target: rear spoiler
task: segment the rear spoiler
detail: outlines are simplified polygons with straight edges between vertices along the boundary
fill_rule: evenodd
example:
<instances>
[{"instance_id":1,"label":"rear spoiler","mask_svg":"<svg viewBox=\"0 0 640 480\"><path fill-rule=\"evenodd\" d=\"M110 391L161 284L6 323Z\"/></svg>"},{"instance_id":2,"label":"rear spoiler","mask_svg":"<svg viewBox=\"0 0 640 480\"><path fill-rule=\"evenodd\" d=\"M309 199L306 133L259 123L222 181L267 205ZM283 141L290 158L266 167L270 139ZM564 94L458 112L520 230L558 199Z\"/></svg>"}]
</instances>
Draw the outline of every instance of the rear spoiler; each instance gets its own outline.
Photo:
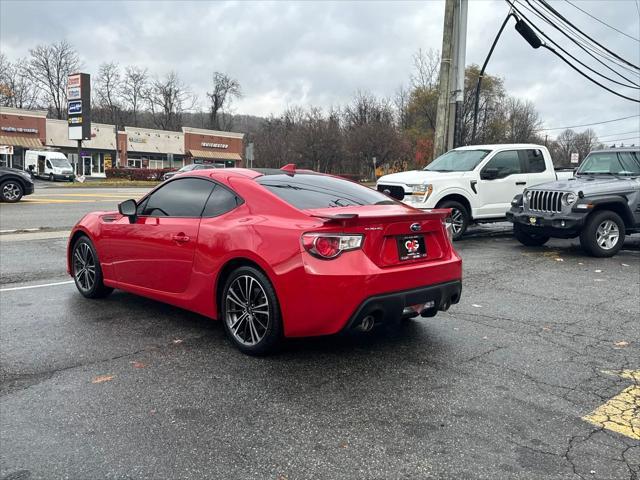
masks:
<instances>
[{"instance_id":1,"label":"rear spoiler","mask_svg":"<svg viewBox=\"0 0 640 480\"><path fill-rule=\"evenodd\" d=\"M345 226L360 219L365 222L370 223L385 221L389 222L394 221L408 220L407 215L393 215L365 216L361 217L355 213L339 213L337 214L328 214L324 215L320 214L309 214L309 216L321 219L325 223L340 223ZM415 214L410 215L410 220L431 219L435 216L443 219L449 217L452 209L440 209L418 210L416 208Z\"/></svg>"}]
</instances>

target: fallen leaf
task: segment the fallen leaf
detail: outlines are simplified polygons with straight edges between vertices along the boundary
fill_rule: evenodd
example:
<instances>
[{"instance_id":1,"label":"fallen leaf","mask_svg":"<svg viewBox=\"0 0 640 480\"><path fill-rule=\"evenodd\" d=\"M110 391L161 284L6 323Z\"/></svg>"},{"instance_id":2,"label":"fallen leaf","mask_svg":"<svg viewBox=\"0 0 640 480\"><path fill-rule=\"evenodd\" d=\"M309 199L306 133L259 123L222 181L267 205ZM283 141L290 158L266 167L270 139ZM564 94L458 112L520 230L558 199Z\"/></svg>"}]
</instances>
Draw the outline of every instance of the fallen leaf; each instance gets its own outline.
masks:
<instances>
[{"instance_id":1,"label":"fallen leaf","mask_svg":"<svg viewBox=\"0 0 640 480\"><path fill-rule=\"evenodd\" d=\"M596 271L595 269L595 273L600 273L603 271L599 269L597 269Z\"/></svg>"},{"instance_id":2,"label":"fallen leaf","mask_svg":"<svg viewBox=\"0 0 640 480\"><path fill-rule=\"evenodd\" d=\"M629 342L625 341L618 341L614 343L614 346L617 348L624 348L628 346L629 346Z\"/></svg>"},{"instance_id":3,"label":"fallen leaf","mask_svg":"<svg viewBox=\"0 0 640 480\"><path fill-rule=\"evenodd\" d=\"M345 442L343 442L340 444L340 448L347 448L348 446L349 445Z\"/></svg>"},{"instance_id":4,"label":"fallen leaf","mask_svg":"<svg viewBox=\"0 0 640 480\"><path fill-rule=\"evenodd\" d=\"M624 267L629 267L629 265L624 263L622 263L620 264Z\"/></svg>"},{"instance_id":5,"label":"fallen leaf","mask_svg":"<svg viewBox=\"0 0 640 480\"><path fill-rule=\"evenodd\" d=\"M488 338L489 337L485 336L484 335L483 340L487 340Z\"/></svg>"},{"instance_id":6,"label":"fallen leaf","mask_svg":"<svg viewBox=\"0 0 640 480\"><path fill-rule=\"evenodd\" d=\"M175 344L179 344L183 342L183 340L181 339L174 339L173 342Z\"/></svg>"},{"instance_id":7,"label":"fallen leaf","mask_svg":"<svg viewBox=\"0 0 640 480\"><path fill-rule=\"evenodd\" d=\"M578 262L578 265L584 265L584 263L580 262Z\"/></svg>"},{"instance_id":8,"label":"fallen leaf","mask_svg":"<svg viewBox=\"0 0 640 480\"><path fill-rule=\"evenodd\" d=\"M478 308L482 308L482 306L477 304L472 304L472 307Z\"/></svg>"},{"instance_id":9,"label":"fallen leaf","mask_svg":"<svg viewBox=\"0 0 640 480\"><path fill-rule=\"evenodd\" d=\"M605 280L603 279L594 279L595 282L602 282Z\"/></svg>"},{"instance_id":10,"label":"fallen leaf","mask_svg":"<svg viewBox=\"0 0 640 480\"><path fill-rule=\"evenodd\" d=\"M91 382L94 384L97 384L105 382L110 381L114 378L114 375L101 375L94 377Z\"/></svg>"},{"instance_id":11,"label":"fallen leaf","mask_svg":"<svg viewBox=\"0 0 640 480\"><path fill-rule=\"evenodd\" d=\"M559 262L563 262L565 261L561 258L556 258L555 260Z\"/></svg>"},{"instance_id":12,"label":"fallen leaf","mask_svg":"<svg viewBox=\"0 0 640 480\"><path fill-rule=\"evenodd\" d=\"M146 366L144 363L136 361L131 361L133 362L129 362L132 364L133 368L142 369L140 368L145 368Z\"/></svg>"},{"instance_id":13,"label":"fallen leaf","mask_svg":"<svg viewBox=\"0 0 640 480\"><path fill-rule=\"evenodd\" d=\"M543 326L542 330L545 331L552 331L552 328L548 326Z\"/></svg>"}]
</instances>

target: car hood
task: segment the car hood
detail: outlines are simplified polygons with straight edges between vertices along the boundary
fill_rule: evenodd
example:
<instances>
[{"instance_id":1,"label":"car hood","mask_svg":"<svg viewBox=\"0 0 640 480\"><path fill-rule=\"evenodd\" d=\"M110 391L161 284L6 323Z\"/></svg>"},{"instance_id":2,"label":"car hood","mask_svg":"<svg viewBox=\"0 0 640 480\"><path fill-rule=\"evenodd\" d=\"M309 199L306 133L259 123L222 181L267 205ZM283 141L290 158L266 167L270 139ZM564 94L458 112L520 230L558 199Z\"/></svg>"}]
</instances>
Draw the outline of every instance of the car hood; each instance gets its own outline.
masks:
<instances>
[{"instance_id":1,"label":"car hood","mask_svg":"<svg viewBox=\"0 0 640 480\"><path fill-rule=\"evenodd\" d=\"M607 175L599 175L587 176L583 175L569 179L560 180L539 185L537 185L531 189L549 190L564 191L577 193L581 190L584 195L601 194L625 191L640 188L640 177L618 177Z\"/></svg>"},{"instance_id":2,"label":"car hood","mask_svg":"<svg viewBox=\"0 0 640 480\"><path fill-rule=\"evenodd\" d=\"M471 172L442 172L419 170L413 170L385 175L379 178L377 182L379 184L414 184L431 183L441 181L446 181L451 179L463 177Z\"/></svg>"}]
</instances>

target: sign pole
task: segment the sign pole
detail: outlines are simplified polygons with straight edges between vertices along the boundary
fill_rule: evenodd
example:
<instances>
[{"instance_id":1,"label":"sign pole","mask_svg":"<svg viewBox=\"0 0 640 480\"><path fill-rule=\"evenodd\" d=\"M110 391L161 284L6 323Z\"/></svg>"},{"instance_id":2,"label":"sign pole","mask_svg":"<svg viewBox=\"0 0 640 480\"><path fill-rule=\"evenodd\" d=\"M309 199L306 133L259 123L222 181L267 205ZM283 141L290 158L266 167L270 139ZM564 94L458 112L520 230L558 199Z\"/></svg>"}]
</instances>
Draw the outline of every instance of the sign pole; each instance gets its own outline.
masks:
<instances>
[{"instance_id":1,"label":"sign pole","mask_svg":"<svg viewBox=\"0 0 640 480\"><path fill-rule=\"evenodd\" d=\"M80 158L81 153L81 150L82 140L77 140L77 152L76 163L74 166L74 170L75 176L74 181L76 177L77 179L78 173L78 165L80 162L81 156Z\"/></svg>"}]
</instances>

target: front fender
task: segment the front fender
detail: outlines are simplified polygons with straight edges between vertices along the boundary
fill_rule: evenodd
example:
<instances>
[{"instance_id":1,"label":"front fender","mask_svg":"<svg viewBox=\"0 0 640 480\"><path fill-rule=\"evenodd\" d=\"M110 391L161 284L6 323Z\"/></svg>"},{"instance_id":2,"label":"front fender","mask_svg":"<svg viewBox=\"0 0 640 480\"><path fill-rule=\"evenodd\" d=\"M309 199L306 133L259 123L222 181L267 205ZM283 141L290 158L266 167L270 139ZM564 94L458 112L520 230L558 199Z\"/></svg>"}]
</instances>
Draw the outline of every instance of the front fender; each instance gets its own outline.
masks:
<instances>
[{"instance_id":1,"label":"front fender","mask_svg":"<svg viewBox=\"0 0 640 480\"><path fill-rule=\"evenodd\" d=\"M457 186L452 186L450 187L446 187L442 190L435 190L431 196L426 203L426 208L434 208L443 199L451 195L458 195L464 197L468 201L472 208L477 208L477 203L475 198L472 198L468 191L461 187Z\"/></svg>"}]
</instances>

